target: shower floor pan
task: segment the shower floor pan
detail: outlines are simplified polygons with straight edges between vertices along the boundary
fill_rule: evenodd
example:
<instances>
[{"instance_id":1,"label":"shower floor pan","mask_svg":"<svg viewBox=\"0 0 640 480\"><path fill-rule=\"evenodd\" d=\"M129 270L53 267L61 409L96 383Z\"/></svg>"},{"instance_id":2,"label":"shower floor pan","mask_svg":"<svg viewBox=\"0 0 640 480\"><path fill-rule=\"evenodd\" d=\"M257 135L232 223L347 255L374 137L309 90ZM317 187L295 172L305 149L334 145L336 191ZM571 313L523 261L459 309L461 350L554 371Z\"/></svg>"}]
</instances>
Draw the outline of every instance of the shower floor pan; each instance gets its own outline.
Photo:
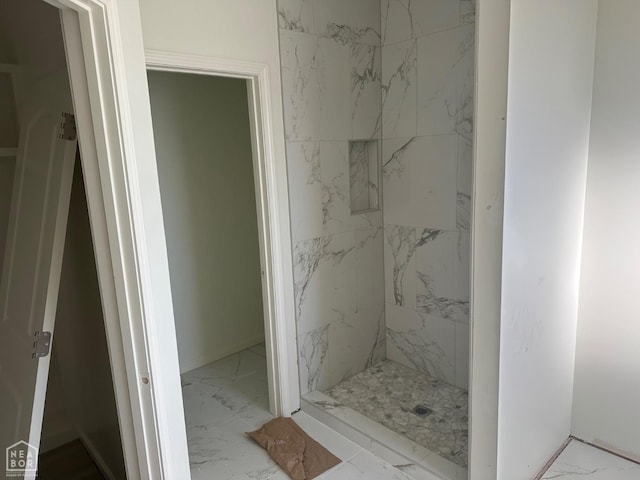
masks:
<instances>
[{"instance_id":1,"label":"shower floor pan","mask_svg":"<svg viewBox=\"0 0 640 480\"><path fill-rule=\"evenodd\" d=\"M449 480L467 480L468 425L468 395L466 390L437 380L406 366L386 360L346 380L324 392L315 391L303 397L303 409L360 445L417 478L443 478Z\"/></svg>"}]
</instances>

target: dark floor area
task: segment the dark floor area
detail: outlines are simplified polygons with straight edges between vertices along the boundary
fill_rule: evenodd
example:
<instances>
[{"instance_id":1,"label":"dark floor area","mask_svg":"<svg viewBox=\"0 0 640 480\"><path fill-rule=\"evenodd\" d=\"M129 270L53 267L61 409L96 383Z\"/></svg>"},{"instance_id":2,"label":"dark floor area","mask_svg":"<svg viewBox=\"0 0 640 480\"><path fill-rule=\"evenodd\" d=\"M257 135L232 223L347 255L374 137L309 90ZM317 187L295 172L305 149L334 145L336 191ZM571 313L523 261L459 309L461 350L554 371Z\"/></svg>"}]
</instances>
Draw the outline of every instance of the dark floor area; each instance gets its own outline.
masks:
<instances>
[{"instance_id":1,"label":"dark floor area","mask_svg":"<svg viewBox=\"0 0 640 480\"><path fill-rule=\"evenodd\" d=\"M38 480L106 480L97 467L93 460L80 440L76 440L44 453L39 456L38 471Z\"/></svg>"}]
</instances>

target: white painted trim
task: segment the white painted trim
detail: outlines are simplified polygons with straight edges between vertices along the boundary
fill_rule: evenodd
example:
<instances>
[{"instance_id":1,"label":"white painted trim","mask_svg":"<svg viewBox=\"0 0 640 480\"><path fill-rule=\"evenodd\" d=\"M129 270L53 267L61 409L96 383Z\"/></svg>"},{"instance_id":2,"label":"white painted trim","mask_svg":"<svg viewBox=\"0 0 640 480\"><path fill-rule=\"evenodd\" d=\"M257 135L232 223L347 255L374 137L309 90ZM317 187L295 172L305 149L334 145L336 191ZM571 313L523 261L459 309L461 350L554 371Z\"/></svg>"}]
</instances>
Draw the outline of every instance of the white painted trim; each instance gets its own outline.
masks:
<instances>
[{"instance_id":1,"label":"white painted trim","mask_svg":"<svg viewBox=\"0 0 640 480\"><path fill-rule=\"evenodd\" d=\"M81 151L109 350L128 479L185 479L190 477L184 417L175 413L183 411L168 264L152 129L138 1L123 2L115 0L44 0L61 9ZM257 175L263 194L258 201L262 229L261 244L266 266L264 283L268 323L266 333L274 412L287 415L300 407L293 299L293 277L286 166L285 158L275 158L267 66L243 62L213 60L217 74L250 79L253 108L252 128L255 134L260 169ZM212 64L199 57L180 56L182 71L210 74ZM162 54L155 61L165 61L167 70L178 61L178 56Z\"/></svg>"},{"instance_id":2,"label":"white painted trim","mask_svg":"<svg viewBox=\"0 0 640 480\"><path fill-rule=\"evenodd\" d=\"M498 450L499 368L500 340L504 195L507 93L510 12L510 0L477 1L476 17L477 21L475 50L474 134L473 183L471 231L470 366L469 428L469 480L497 480Z\"/></svg>"},{"instance_id":3,"label":"white painted trim","mask_svg":"<svg viewBox=\"0 0 640 480\"><path fill-rule=\"evenodd\" d=\"M96 136L94 132L93 117L88 81L88 74L82 47L82 34L78 16L75 12L62 11L63 34L69 71L70 82L74 100L74 109L79 136L82 140L80 144L81 157L98 275L106 334L123 447L126 469L130 478L140 479L138 453L136 449L136 430L140 431L143 427L134 425L133 412L129 390L126 362L119 319L118 303L109 240L109 231L103 188L100 177L100 163Z\"/></svg>"},{"instance_id":4,"label":"white painted trim","mask_svg":"<svg viewBox=\"0 0 640 480\"><path fill-rule=\"evenodd\" d=\"M268 92L270 92L268 66L264 64L158 51L147 50L145 56L148 69L174 72L242 78L247 80L258 219L260 251L263 274L263 296L270 408L274 415L288 416L300 408L300 395L296 346L293 280L292 251L290 228L288 188L285 159L276 157L274 147L272 112Z\"/></svg>"},{"instance_id":5,"label":"white painted trim","mask_svg":"<svg viewBox=\"0 0 640 480\"><path fill-rule=\"evenodd\" d=\"M81 150L106 328L128 479L188 479L190 474L184 418L176 413L183 411L167 256L155 157L138 1L100 0L45 0L61 10L75 108L78 121Z\"/></svg>"}]
</instances>

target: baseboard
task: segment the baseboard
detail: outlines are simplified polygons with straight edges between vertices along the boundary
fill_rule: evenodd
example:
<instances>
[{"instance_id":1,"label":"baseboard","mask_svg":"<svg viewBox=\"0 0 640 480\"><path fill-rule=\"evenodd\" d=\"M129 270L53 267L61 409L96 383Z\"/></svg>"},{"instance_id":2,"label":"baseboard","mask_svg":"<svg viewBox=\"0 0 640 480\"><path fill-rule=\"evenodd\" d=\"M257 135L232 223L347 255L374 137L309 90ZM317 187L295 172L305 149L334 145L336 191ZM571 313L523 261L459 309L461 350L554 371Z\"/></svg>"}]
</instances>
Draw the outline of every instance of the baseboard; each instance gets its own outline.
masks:
<instances>
[{"instance_id":1,"label":"baseboard","mask_svg":"<svg viewBox=\"0 0 640 480\"><path fill-rule=\"evenodd\" d=\"M80 440L83 444L92 458L98 468L104 477L108 480L119 480L113 472L109 467L97 448L95 446L88 436L85 433L78 430Z\"/></svg>"},{"instance_id":2,"label":"baseboard","mask_svg":"<svg viewBox=\"0 0 640 480\"><path fill-rule=\"evenodd\" d=\"M226 357L259 344L264 342L265 338L264 334L260 334L237 343L236 344L222 350L217 354L215 359L210 361L215 361Z\"/></svg>"},{"instance_id":3,"label":"baseboard","mask_svg":"<svg viewBox=\"0 0 640 480\"><path fill-rule=\"evenodd\" d=\"M244 350L264 342L265 338L264 334L253 336L219 350L206 358L202 358L193 365L180 366L181 374L182 374L208 364Z\"/></svg>"},{"instance_id":4,"label":"baseboard","mask_svg":"<svg viewBox=\"0 0 640 480\"><path fill-rule=\"evenodd\" d=\"M533 478L533 480L540 480L549 469L551 466L557 459L567 447L571 441L572 441L573 437L569 436L563 443L554 453L537 474Z\"/></svg>"},{"instance_id":5,"label":"baseboard","mask_svg":"<svg viewBox=\"0 0 640 480\"><path fill-rule=\"evenodd\" d=\"M576 436L572 435L571 437L572 439L598 449L626 460L640 465L640 457L636 456L629 452L622 451L611 445L602 442L586 440Z\"/></svg>"},{"instance_id":6,"label":"baseboard","mask_svg":"<svg viewBox=\"0 0 640 480\"><path fill-rule=\"evenodd\" d=\"M60 429L54 433L44 433L41 438L40 442L39 451L40 454L45 453L79 438L76 431L69 427Z\"/></svg>"}]
</instances>

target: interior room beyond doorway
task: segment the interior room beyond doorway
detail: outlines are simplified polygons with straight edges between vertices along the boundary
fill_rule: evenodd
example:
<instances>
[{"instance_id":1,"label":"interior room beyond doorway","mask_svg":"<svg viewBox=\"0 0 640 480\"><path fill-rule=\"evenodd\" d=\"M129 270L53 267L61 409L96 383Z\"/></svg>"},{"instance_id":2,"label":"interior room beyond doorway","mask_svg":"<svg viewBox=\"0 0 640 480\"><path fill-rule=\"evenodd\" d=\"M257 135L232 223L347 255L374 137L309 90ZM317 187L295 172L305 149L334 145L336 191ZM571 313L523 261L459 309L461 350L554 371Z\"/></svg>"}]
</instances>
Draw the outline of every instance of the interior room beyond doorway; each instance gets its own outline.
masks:
<instances>
[{"instance_id":1,"label":"interior room beyond doorway","mask_svg":"<svg viewBox=\"0 0 640 480\"><path fill-rule=\"evenodd\" d=\"M222 421L212 413L205 420L200 413L222 409L241 416L249 401L260 406L265 418L270 418L266 361L245 365L246 356L259 358L253 350L258 349L265 355L265 327L263 310L261 264L247 80L203 75L149 70L148 75L156 151L170 274L187 431L192 472L208 460L202 456L213 447L207 443L206 425ZM192 388L208 388L212 392L193 403ZM219 365L221 360L233 366L221 378L212 364ZM234 375L235 370L247 368L251 374ZM202 404L204 397L211 405Z\"/></svg>"}]
</instances>

